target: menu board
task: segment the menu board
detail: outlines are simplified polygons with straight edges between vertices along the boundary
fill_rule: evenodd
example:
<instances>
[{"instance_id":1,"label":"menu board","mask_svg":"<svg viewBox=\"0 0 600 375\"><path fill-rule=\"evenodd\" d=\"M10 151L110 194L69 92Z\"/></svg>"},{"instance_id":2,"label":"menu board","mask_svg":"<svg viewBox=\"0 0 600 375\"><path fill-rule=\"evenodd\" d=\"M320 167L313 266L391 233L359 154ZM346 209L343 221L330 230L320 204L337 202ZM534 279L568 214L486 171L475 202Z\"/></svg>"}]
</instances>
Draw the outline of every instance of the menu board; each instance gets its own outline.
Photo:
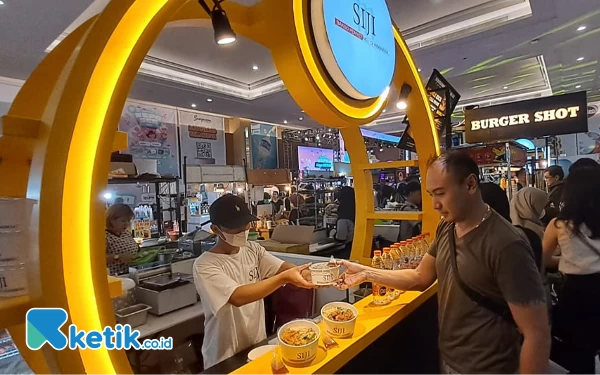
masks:
<instances>
[{"instance_id":1,"label":"menu board","mask_svg":"<svg viewBox=\"0 0 600 375\"><path fill-rule=\"evenodd\" d=\"M451 115L455 109L460 99L460 95L442 75L439 71L434 69L426 87L431 111L434 118L434 122L440 138L442 137L446 128L451 122ZM405 117L404 122L407 126L401 139L399 145L400 148L408 150L412 152L416 152L415 142L410 129L409 119Z\"/></svg>"},{"instance_id":2,"label":"menu board","mask_svg":"<svg viewBox=\"0 0 600 375\"><path fill-rule=\"evenodd\" d=\"M224 120L222 117L213 116L195 112L179 110L181 157L187 157L187 165L226 165L226 148L225 143Z\"/></svg>"}]
</instances>

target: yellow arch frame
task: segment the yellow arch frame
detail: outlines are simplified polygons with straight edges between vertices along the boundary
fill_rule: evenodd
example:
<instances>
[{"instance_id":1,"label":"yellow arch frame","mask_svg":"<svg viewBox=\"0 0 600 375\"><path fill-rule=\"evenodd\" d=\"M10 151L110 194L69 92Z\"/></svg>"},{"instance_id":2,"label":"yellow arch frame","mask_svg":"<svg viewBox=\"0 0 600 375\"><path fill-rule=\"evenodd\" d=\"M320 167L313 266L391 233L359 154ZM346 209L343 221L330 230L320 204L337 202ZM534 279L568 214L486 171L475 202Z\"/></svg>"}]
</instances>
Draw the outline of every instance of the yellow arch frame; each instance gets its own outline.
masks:
<instances>
[{"instance_id":1,"label":"yellow arch frame","mask_svg":"<svg viewBox=\"0 0 600 375\"><path fill-rule=\"evenodd\" d=\"M110 151L127 148L126 135L117 132L117 126L126 97L145 55L165 25L189 24L199 20L206 24L207 16L194 0L113 0L102 13L83 24L46 57L26 82L3 121L0 136L0 175L11 177L0 186L0 196L28 197L40 201L33 218L40 230L36 246L40 251L31 251L30 296L0 303L0 328L8 327L24 357L35 372L90 373L131 373L125 353L103 349L92 351L29 351L24 344L24 313L28 307L63 307L69 312L70 322L85 330L99 329L115 323L106 281L103 230L103 205L99 196L106 185ZM368 101L357 101L345 97L329 79L317 57L316 50L306 31L309 24L307 13L308 0L264 0L251 8L227 1L224 6L237 33L265 45L271 52L279 73L292 96L308 115L326 126L340 128L351 158L358 205L353 257L367 262L374 222L378 218L423 218L425 230L432 231L438 218L426 199L423 214L398 213L389 215L374 213L370 170L383 166L370 164L359 128L377 117L388 100L387 95ZM424 88L405 42L395 27L397 63L393 84L398 88L405 82L416 88L409 99L409 111L420 162L394 162L385 166L419 165L424 176L426 160L439 153L439 144Z\"/></svg>"}]
</instances>

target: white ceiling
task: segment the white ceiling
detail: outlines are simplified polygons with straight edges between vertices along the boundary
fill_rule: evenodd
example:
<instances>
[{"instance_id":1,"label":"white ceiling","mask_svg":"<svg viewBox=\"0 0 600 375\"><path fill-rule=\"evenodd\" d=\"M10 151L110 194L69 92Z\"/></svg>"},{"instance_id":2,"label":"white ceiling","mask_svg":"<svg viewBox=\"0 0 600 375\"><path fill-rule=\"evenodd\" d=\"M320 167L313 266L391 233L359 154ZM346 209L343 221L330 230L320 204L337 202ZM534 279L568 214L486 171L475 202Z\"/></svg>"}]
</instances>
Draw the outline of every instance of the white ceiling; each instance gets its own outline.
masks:
<instances>
[{"instance_id":1,"label":"white ceiling","mask_svg":"<svg viewBox=\"0 0 600 375\"><path fill-rule=\"evenodd\" d=\"M434 68L441 70L462 96L462 103L483 102L550 92L549 82L554 93L577 91L576 86L580 84L592 99L598 99L600 86L596 70L600 54L597 47L600 42L600 0L388 0L392 15L407 39L425 81ZM233 46L219 47L214 43L211 29L176 27L165 29L151 50L143 71L132 88L131 97L185 108L196 103L197 109L279 123L286 119L291 124L314 127L319 125L306 118L303 122L297 119L305 116L280 84L269 52L258 43L240 38ZM0 76L25 79L44 56L44 51L91 4L93 0L4 0L5 5L0 7L0 30L3 36L0 46ZM391 132L402 129L394 103L390 103L386 112L372 129ZM245 5L251 5L261 0L234 0ZM107 0L96 0L95 6L101 8ZM463 26L466 21L479 22L469 27ZM588 28L581 33L576 30L581 24ZM581 62L575 61L580 56L586 58ZM260 68L256 71L252 69L253 64Z\"/></svg>"}]
</instances>

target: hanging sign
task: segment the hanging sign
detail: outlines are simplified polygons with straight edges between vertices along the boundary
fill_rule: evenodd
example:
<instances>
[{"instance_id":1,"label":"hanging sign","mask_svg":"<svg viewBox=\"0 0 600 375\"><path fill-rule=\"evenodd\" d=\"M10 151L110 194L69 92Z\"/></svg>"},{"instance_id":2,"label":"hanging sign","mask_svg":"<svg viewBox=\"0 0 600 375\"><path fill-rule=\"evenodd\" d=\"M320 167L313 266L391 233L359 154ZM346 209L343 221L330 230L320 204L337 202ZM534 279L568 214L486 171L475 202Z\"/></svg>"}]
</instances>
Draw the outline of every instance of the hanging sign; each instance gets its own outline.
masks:
<instances>
[{"instance_id":1,"label":"hanging sign","mask_svg":"<svg viewBox=\"0 0 600 375\"><path fill-rule=\"evenodd\" d=\"M439 71L434 69L426 87L430 108L439 137L441 138L444 133L451 125L451 116L459 101L460 95L448 81L443 76ZM406 116L403 123L407 125L399 144L398 147L412 152L416 152L416 146L410 130L410 124ZM447 143L445 147L450 147Z\"/></svg>"},{"instance_id":2,"label":"hanging sign","mask_svg":"<svg viewBox=\"0 0 600 375\"><path fill-rule=\"evenodd\" d=\"M329 74L340 89L351 98L362 100L379 97L391 83L395 68L396 48L391 17L386 0L362 0L350 1L328 0L311 0L311 22L316 43L319 54Z\"/></svg>"},{"instance_id":3,"label":"hanging sign","mask_svg":"<svg viewBox=\"0 0 600 375\"><path fill-rule=\"evenodd\" d=\"M585 91L571 94L561 95L474 109L465 111L465 138L468 143L488 142L524 138L531 138L583 132L587 132L588 126L587 96Z\"/></svg>"}]
</instances>

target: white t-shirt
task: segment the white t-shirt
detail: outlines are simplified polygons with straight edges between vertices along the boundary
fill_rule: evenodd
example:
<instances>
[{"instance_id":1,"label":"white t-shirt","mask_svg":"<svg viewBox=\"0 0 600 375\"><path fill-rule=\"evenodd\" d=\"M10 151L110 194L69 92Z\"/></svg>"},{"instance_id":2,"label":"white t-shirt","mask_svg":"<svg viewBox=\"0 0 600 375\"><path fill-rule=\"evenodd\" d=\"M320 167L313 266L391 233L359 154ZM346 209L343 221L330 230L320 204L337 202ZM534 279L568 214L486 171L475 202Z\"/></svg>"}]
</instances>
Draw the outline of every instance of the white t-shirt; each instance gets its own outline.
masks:
<instances>
[{"instance_id":1,"label":"white t-shirt","mask_svg":"<svg viewBox=\"0 0 600 375\"><path fill-rule=\"evenodd\" d=\"M249 242L248 246L241 247L237 254L230 255L205 252L194 261L194 281L201 300L205 316L205 331L202 349L205 369L210 367L261 341L266 339L265 316L264 303L262 299L237 308L227 302L235 290L240 286L257 282L276 275L281 266L283 261L268 253L265 248L254 242Z\"/></svg>"},{"instance_id":2,"label":"white t-shirt","mask_svg":"<svg viewBox=\"0 0 600 375\"><path fill-rule=\"evenodd\" d=\"M558 222L558 242L561 250L561 254L559 264L559 271L565 274L584 275L600 273L600 239L590 239L591 232L585 224L582 224L580 230L581 235L575 235L572 231L571 224L567 225L563 222Z\"/></svg>"}]
</instances>

